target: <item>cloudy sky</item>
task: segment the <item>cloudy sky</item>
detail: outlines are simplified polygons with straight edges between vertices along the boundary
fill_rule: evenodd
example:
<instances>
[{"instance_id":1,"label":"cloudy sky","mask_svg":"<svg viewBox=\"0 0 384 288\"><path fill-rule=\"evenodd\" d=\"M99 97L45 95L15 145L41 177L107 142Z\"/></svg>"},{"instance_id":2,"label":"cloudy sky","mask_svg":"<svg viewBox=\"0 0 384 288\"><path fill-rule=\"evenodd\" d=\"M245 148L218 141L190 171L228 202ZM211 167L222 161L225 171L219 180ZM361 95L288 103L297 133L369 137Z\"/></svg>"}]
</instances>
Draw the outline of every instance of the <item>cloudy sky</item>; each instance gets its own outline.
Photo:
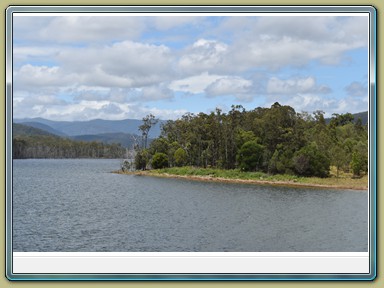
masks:
<instances>
[{"instance_id":1,"label":"cloudy sky","mask_svg":"<svg viewBox=\"0 0 384 288\"><path fill-rule=\"evenodd\" d=\"M265 16L185 15L149 16L137 15L101 16L65 14L52 16L22 16L18 15L13 18L13 114L14 118L41 117L53 120L88 120L97 118L114 120L130 118L140 119L150 113L162 119L174 119L187 112L197 113L202 112L208 113L217 107L226 112L231 109L231 105L241 104L248 110L258 107L268 107L275 102L293 107L297 112L323 110L328 117L333 113L359 112L368 110L368 17L354 16L286 16Z\"/></svg>"}]
</instances>

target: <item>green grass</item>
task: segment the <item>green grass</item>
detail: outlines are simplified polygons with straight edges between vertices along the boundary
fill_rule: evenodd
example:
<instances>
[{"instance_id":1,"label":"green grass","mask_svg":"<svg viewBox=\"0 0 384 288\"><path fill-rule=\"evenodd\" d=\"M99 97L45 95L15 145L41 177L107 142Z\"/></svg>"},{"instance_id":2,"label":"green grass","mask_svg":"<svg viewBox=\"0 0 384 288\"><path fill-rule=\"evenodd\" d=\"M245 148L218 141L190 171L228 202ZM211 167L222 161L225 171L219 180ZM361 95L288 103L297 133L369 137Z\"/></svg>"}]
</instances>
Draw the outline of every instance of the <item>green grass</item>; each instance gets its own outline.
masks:
<instances>
[{"instance_id":1,"label":"green grass","mask_svg":"<svg viewBox=\"0 0 384 288\"><path fill-rule=\"evenodd\" d=\"M215 180L215 178L234 180L245 180L265 182L270 182L278 184L296 185L321 186L340 188L361 189L366 189L368 186L368 176L365 175L357 179L352 179L352 175L348 173L339 173L339 177L336 177L336 169L332 168L331 170L330 177L325 178L311 177L299 177L295 175L283 175L279 174L275 175L270 175L260 172L244 172L237 169L231 170L227 170L212 168L180 167L172 167L174 168L169 168L146 171L146 174L157 176L172 176L191 177L198 178Z\"/></svg>"}]
</instances>

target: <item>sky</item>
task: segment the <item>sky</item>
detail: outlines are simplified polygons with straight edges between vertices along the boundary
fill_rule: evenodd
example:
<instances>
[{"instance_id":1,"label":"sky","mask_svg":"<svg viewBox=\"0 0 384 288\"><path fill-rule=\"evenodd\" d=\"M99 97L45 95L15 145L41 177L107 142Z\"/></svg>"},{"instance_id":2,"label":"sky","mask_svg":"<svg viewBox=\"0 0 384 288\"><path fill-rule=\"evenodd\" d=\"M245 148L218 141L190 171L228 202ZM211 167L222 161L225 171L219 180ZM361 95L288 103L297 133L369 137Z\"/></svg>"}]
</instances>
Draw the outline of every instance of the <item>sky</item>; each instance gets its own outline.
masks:
<instances>
[{"instance_id":1,"label":"sky","mask_svg":"<svg viewBox=\"0 0 384 288\"><path fill-rule=\"evenodd\" d=\"M335 113L356 113L368 110L368 16L318 15L291 16L284 14L277 16L251 15L241 16L211 15L169 15L151 16L118 14L118 16L85 14L37 15L20 14L13 17L13 118L43 117L47 119L65 121L140 119L151 113L162 120L176 119L186 113L209 113L217 108L227 113L233 105L242 105L247 111L259 107L269 107L276 102L294 107L295 111L312 113L317 110L323 110L328 117Z\"/></svg>"}]
</instances>

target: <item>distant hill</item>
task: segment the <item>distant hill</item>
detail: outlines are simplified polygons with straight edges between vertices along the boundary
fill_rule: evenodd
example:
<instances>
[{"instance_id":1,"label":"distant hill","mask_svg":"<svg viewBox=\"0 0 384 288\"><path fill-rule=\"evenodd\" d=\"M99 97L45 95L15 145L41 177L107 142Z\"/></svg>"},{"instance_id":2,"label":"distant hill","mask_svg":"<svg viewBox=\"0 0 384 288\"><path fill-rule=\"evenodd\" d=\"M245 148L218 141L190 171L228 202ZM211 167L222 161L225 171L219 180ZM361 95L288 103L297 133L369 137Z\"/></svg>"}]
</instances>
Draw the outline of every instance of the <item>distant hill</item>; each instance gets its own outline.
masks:
<instances>
[{"instance_id":1,"label":"distant hill","mask_svg":"<svg viewBox=\"0 0 384 288\"><path fill-rule=\"evenodd\" d=\"M141 136L133 134L123 133L105 133L90 135L85 135L67 136L60 132L47 125L41 123L35 122L23 122L23 124L15 123L13 125L13 136L49 136L54 137L58 139L63 138L71 139L75 141L93 142L93 141L102 143L107 144L120 144L124 147L128 148L132 148L136 144L140 145L141 141ZM150 143L154 138L149 138L147 143ZM37 126L35 127L29 125L31 125ZM40 127L42 128L35 128Z\"/></svg>"},{"instance_id":2,"label":"distant hill","mask_svg":"<svg viewBox=\"0 0 384 288\"><path fill-rule=\"evenodd\" d=\"M360 118L361 118L363 126L364 124L365 126L368 122L368 111L364 111L366 112L361 112L353 114L352 115L354 116L354 120L355 122ZM325 120L328 125L331 120L331 118L326 118Z\"/></svg>"},{"instance_id":3,"label":"distant hill","mask_svg":"<svg viewBox=\"0 0 384 288\"><path fill-rule=\"evenodd\" d=\"M60 131L55 129L48 125L42 123L36 122L22 122L22 125L25 125L29 127L33 127L50 133L51 134L59 136L63 136L63 137L67 136L66 134Z\"/></svg>"},{"instance_id":4,"label":"distant hill","mask_svg":"<svg viewBox=\"0 0 384 288\"><path fill-rule=\"evenodd\" d=\"M109 133L119 133L136 134L140 134L138 127L142 125L142 121L136 119L114 120L106 120L98 119L87 121L55 121L49 120L42 118L28 118L24 119L14 119L14 123L34 123L35 127L38 123L45 125L45 131L56 131L57 136L58 132L68 136L89 135L93 135ZM166 121L160 121L153 127L152 127L149 133L149 138L157 138L160 134L160 130L161 124ZM41 125L39 128L43 128Z\"/></svg>"},{"instance_id":5,"label":"distant hill","mask_svg":"<svg viewBox=\"0 0 384 288\"><path fill-rule=\"evenodd\" d=\"M119 145L110 145L100 142L94 143L91 141L76 141L68 138L55 135L41 129L21 124L15 123L13 125L12 154L13 159L42 158L122 158L125 152L125 148Z\"/></svg>"},{"instance_id":6,"label":"distant hill","mask_svg":"<svg viewBox=\"0 0 384 288\"><path fill-rule=\"evenodd\" d=\"M13 126L13 136L48 136L57 137L57 135L41 129L26 125L14 123Z\"/></svg>"},{"instance_id":7,"label":"distant hill","mask_svg":"<svg viewBox=\"0 0 384 288\"><path fill-rule=\"evenodd\" d=\"M363 112L352 114L354 116L354 120L356 121L360 118L361 118L363 126L364 124L365 126L368 122L368 111L364 112Z\"/></svg>"}]
</instances>

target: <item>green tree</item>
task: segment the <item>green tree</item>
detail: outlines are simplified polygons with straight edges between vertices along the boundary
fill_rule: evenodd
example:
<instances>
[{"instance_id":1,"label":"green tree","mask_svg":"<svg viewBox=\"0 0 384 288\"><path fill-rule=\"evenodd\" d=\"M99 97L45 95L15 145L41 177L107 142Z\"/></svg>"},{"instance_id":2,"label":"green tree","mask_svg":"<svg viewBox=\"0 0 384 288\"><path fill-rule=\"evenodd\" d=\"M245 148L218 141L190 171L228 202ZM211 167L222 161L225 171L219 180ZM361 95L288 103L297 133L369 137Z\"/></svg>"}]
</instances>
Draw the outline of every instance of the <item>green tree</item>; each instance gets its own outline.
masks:
<instances>
[{"instance_id":1,"label":"green tree","mask_svg":"<svg viewBox=\"0 0 384 288\"><path fill-rule=\"evenodd\" d=\"M302 148L296 152L293 158L293 162L294 168L297 174L303 176L310 176L325 177L329 176L330 164L330 160L323 154L319 150L315 142L310 144Z\"/></svg>"},{"instance_id":2,"label":"green tree","mask_svg":"<svg viewBox=\"0 0 384 288\"><path fill-rule=\"evenodd\" d=\"M360 141L356 144L355 149L356 152L361 162L361 170L367 173L368 171L368 144L367 140L365 141Z\"/></svg>"},{"instance_id":3,"label":"green tree","mask_svg":"<svg viewBox=\"0 0 384 288\"><path fill-rule=\"evenodd\" d=\"M159 153L155 153L152 159L152 168L155 169L160 169L168 167L169 163L168 161L168 157L165 153L161 153L157 152Z\"/></svg>"},{"instance_id":4,"label":"green tree","mask_svg":"<svg viewBox=\"0 0 384 288\"><path fill-rule=\"evenodd\" d=\"M337 144L332 147L330 152L331 158L331 164L335 166L336 168L336 176L339 177L339 173L340 169L342 169L347 162L347 154L340 144Z\"/></svg>"},{"instance_id":5,"label":"green tree","mask_svg":"<svg viewBox=\"0 0 384 288\"><path fill-rule=\"evenodd\" d=\"M330 126L343 126L349 123L352 123L354 119L353 115L351 113L341 114L340 114L335 113L331 115L334 117L332 117L330 122Z\"/></svg>"},{"instance_id":6,"label":"green tree","mask_svg":"<svg viewBox=\"0 0 384 288\"><path fill-rule=\"evenodd\" d=\"M269 173L278 174L293 174L292 161L293 154L292 150L288 147L284 147L282 144L278 144L276 149L269 161L268 166L268 171Z\"/></svg>"},{"instance_id":7,"label":"green tree","mask_svg":"<svg viewBox=\"0 0 384 288\"><path fill-rule=\"evenodd\" d=\"M353 173L353 177L360 177L360 173L363 168L363 164L364 162L362 158L362 155L357 152L359 151L353 151L352 155L352 159L350 165Z\"/></svg>"},{"instance_id":8,"label":"green tree","mask_svg":"<svg viewBox=\"0 0 384 288\"><path fill-rule=\"evenodd\" d=\"M138 151L135 156L135 162L134 160L135 165L135 169L138 170L144 170L147 168L148 160L149 157L148 152L146 149L141 149L143 150Z\"/></svg>"},{"instance_id":9,"label":"green tree","mask_svg":"<svg viewBox=\"0 0 384 288\"><path fill-rule=\"evenodd\" d=\"M239 128L237 132L236 138L236 142L239 149L241 148L244 143L251 141L257 141L257 138L255 134L251 131L246 131L240 128Z\"/></svg>"},{"instance_id":10,"label":"green tree","mask_svg":"<svg viewBox=\"0 0 384 288\"><path fill-rule=\"evenodd\" d=\"M13 138L12 150L14 159L20 159L25 158L25 152L27 145L28 145L26 140L18 138Z\"/></svg>"},{"instance_id":11,"label":"green tree","mask_svg":"<svg viewBox=\"0 0 384 288\"><path fill-rule=\"evenodd\" d=\"M158 152L161 153L167 154L167 151L168 153L170 147L169 143L166 138L165 138L161 136L152 141L149 146L149 153L153 155Z\"/></svg>"},{"instance_id":12,"label":"green tree","mask_svg":"<svg viewBox=\"0 0 384 288\"><path fill-rule=\"evenodd\" d=\"M244 143L241 147L238 153L237 160L239 164L240 169L244 171L257 171L261 169L262 167L263 162L264 146L263 146L259 144L254 140L253 141L249 141Z\"/></svg>"},{"instance_id":13,"label":"green tree","mask_svg":"<svg viewBox=\"0 0 384 288\"><path fill-rule=\"evenodd\" d=\"M142 142L143 140L142 148L146 149L147 148L147 144L149 132L152 127L157 124L158 120L154 115L150 114L142 118L143 124L139 126L139 129L142 133Z\"/></svg>"},{"instance_id":14,"label":"green tree","mask_svg":"<svg viewBox=\"0 0 384 288\"><path fill-rule=\"evenodd\" d=\"M174 161L176 166L180 167L185 165L187 161L187 155L186 151L183 148L179 148L175 151L174 156Z\"/></svg>"}]
</instances>

